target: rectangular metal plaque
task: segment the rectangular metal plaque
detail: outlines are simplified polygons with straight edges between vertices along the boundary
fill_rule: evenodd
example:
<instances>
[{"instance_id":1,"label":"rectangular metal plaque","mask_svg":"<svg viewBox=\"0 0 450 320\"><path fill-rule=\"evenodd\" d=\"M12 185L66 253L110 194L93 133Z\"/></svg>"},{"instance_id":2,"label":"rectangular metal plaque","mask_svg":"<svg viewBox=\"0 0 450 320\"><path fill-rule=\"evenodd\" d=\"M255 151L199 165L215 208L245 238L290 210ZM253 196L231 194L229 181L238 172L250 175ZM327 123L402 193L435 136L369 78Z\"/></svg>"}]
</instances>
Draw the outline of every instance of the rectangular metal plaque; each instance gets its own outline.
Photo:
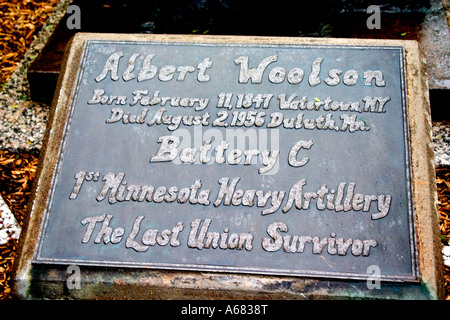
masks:
<instances>
[{"instance_id":1,"label":"rectangular metal plaque","mask_svg":"<svg viewBox=\"0 0 450 320\"><path fill-rule=\"evenodd\" d=\"M88 40L85 44L69 116L64 131L51 190L33 262L40 263L153 268L358 279L366 279L375 274L383 281L418 281L412 199L404 57L403 47L236 43L145 42Z\"/></svg>"}]
</instances>

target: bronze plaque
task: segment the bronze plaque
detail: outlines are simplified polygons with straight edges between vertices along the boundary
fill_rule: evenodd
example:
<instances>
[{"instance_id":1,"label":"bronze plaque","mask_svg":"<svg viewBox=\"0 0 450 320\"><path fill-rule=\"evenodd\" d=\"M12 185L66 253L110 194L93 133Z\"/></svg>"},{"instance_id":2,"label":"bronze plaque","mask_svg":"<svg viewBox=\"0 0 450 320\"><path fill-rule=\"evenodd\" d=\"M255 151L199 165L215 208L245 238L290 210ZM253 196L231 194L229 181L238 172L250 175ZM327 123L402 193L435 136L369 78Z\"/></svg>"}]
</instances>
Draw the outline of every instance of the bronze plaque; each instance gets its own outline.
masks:
<instances>
[{"instance_id":1,"label":"bronze plaque","mask_svg":"<svg viewBox=\"0 0 450 320\"><path fill-rule=\"evenodd\" d=\"M131 267L359 279L367 279L376 269L382 281L417 281L419 276L416 255L405 78L404 48L392 46L325 45L89 40L85 45L61 146L33 263Z\"/></svg>"}]
</instances>

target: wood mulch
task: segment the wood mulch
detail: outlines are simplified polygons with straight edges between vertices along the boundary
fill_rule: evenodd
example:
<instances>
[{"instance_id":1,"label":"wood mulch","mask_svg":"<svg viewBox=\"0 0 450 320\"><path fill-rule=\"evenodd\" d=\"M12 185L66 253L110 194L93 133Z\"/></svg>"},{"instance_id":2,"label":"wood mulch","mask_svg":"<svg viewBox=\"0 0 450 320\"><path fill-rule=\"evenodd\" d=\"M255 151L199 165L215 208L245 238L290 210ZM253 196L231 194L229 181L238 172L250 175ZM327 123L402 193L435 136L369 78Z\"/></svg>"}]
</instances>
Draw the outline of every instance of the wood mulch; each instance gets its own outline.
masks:
<instances>
[{"instance_id":1,"label":"wood mulch","mask_svg":"<svg viewBox=\"0 0 450 320\"><path fill-rule=\"evenodd\" d=\"M438 207L440 222L441 237L441 241L443 245L450 245L450 168L448 167L436 168L436 176L438 196ZM450 267L444 266L444 276L446 295L446 299L450 301Z\"/></svg>"},{"instance_id":2,"label":"wood mulch","mask_svg":"<svg viewBox=\"0 0 450 320\"><path fill-rule=\"evenodd\" d=\"M18 223L22 226L27 215L28 206L32 185L35 178L38 163L38 159L37 155L25 153L17 154L6 151L0 151L0 193L3 199L14 215ZM12 240L4 245L0 245L0 300L8 298L11 290L10 285L11 275L14 259L15 252L17 245L16 240Z\"/></svg>"},{"instance_id":3,"label":"wood mulch","mask_svg":"<svg viewBox=\"0 0 450 320\"><path fill-rule=\"evenodd\" d=\"M0 0L0 90L14 71L21 60L24 56L30 45L35 38L59 0L48 0L44 1L36 0Z\"/></svg>"}]
</instances>

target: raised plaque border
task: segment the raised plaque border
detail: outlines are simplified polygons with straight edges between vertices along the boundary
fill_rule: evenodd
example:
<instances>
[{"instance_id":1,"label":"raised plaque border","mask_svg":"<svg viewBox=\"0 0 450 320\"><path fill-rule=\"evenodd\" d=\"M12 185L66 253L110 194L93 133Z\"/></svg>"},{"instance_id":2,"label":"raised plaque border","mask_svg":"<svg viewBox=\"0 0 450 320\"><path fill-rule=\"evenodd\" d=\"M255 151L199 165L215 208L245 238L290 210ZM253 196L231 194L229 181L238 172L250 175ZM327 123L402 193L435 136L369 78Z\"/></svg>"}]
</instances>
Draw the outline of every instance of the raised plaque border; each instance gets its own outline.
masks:
<instances>
[{"instance_id":1,"label":"raised plaque border","mask_svg":"<svg viewBox=\"0 0 450 320\"><path fill-rule=\"evenodd\" d=\"M43 226L39 235L37 249L32 263L37 263L67 265L75 264L81 266L85 265L111 267L125 267L196 271L205 271L258 274L296 276L307 276L327 278L356 279L366 280L370 274L363 274L348 272L326 272L310 270L292 270L268 268L236 267L230 266L185 264L120 261L87 260L71 259L45 258L40 256L43 240L43 234L46 228L51 211L55 191L64 157L67 139L70 132L71 122L77 101L83 73L87 57L87 53L91 44L100 44L145 45L152 44L161 45L168 42L148 41L121 41L99 40L87 40L84 45L79 69L73 94L73 99L69 109L68 120L65 124L55 172L52 176L51 187L44 216ZM376 49L399 50L400 67L403 125L404 131L406 183L408 191L408 217L410 234L409 239L411 246L411 262L412 268L410 276L392 275L380 275L380 281L419 281L419 271L417 263L416 238L413 220L414 216L411 179L408 112L407 99L406 101L407 91L405 81L405 65L404 48L400 46L339 45L331 45L281 44L239 43L233 42L223 43L191 42L188 45L197 46L218 46L231 47L252 46L265 47L282 46L286 48L312 48L319 49L324 48L349 49ZM170 42L170 45L186 45L186 42Z\"/></svg>"}]
</instances>

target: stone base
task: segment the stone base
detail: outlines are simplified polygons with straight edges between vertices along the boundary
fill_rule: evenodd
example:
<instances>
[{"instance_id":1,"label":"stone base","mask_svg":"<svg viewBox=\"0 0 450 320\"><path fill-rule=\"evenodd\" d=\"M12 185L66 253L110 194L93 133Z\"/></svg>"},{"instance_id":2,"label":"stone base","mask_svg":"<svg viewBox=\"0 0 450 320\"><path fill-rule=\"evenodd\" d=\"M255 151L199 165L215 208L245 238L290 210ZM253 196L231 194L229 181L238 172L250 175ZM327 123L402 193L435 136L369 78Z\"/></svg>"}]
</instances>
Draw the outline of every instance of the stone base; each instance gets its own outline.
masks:
<instances>
[{"instance_id":1,"label":"stone base","mask_svg":"<svg viewBox=\"0 0 450 320\"><path fill-rule=\"evenodd\" d=\"M20 298L33 299L41 299L122 300L153 300L157 299L170 300L259 300L272 299L276 300L347 299L398 299L413 300L436 299L436 293L431 291L427 284L377 282L373 280L367 281L357 281L288 277L249 275L242 275L223 273L183 272L121 268L116 269L108 268L80 267L80 278L79 289L75 287L75 273L69 267L53 268L38 266L33 266L32 273L32 281L22 283L16 281L16 291ZM27 290L25 296L19 295Z\"/></svg>"},{"instance_id":2,"label":"stone base","mask_svg":"<svg viewBox=\"0 0 450 320\"><path fill-rule=\"evenodd\" d=\"M65 59L57 91L59 95L55 97L40 163L39 180L30 206L31 214L20 240L21 247L16 258L14 282L14 294L21 299L235 299L338 299L344 298L409 299L438 299L443 297L442 260L436 203L436 187L431 134L431 123L427 81L424 75L425 66L416 41L344 39L248 37L214 36L146 35L101 34L80 34L73 38ZM404 46L406 55L407 92L412 168L413 193L417 239L417 258L419 263L420 281L408 283L382 281L378 290L376 282L353 280L340 280L296 277L204 272L188 272L108 267L75 267L33 264L32 261L49 194L53 173L56 165L63 129L71 102L83 46L87 39L127 40L146 41L229 42L275 44L291 43L298 44ZM73 287L80 283L80 289Z\"/></svg>"}]
</instances>

